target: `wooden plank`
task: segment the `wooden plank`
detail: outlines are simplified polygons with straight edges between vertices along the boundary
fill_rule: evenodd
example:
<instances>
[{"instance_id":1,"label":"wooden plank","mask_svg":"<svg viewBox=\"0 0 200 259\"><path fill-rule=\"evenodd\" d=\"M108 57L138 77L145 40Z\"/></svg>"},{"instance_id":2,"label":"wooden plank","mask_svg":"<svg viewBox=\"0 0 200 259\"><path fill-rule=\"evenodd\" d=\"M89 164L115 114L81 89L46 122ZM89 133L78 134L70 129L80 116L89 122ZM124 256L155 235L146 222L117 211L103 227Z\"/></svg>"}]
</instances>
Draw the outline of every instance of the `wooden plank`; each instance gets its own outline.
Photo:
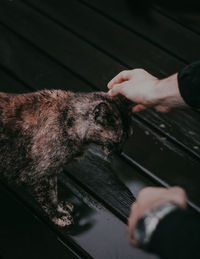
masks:
<instances>
[{"instance_id":1,"label":"wooden plank","mask_svg":"<svg viewBox=\"0 0 200 259\"><path fill-rule=\"evenodd\" d=\"M41 15L30 8L18 2L18 3L13 2L9 3L2 0L2 14L1 21L12 27L12 28L32 42L47 52L51 51L51 56L52 56L61 62L67 67L76 70L80 70L79 74L86 79L92 77L90 82L95 86L99 87L99 81L101 85L105 86L110 78L108 74L102 75L101 69L103 65L105 69L109 74L114 76L118 72L125 68L117 63L111 58L96 49L91 47L88 43L81 41L81 47L80 44L80 40L72 33L63 29L50 20L46 19ZM152 46L154 53L157 53L157 62L158 62L168 59L166 66L175 68L175 66L181 66L180 61L177 65L176 60L163 52L159 53L157 49ZM29 25L29 29L23 22L18 13L22 12L24 16L23 17ZM54 37L51 38L47 28L54 33ZM14 20L18 22L19 27L14 24ZM92 68L85 65L88 64L92 64ZM97 72L92 74L91 68ZM12 21L7 18L9 17L13 17ZM135 66L137 66L138 62L134 62ZM59 48L54 48L59 44ZM7 16L3 15L6 11ZM100 62L96 62L97 59Z\"/></svg>"},{"instance_id":2,"label":"wooden plank","mask_svg":"<svg viewBox=\"0 0 200 259\"><path fill-rule=\"evenodd\" d=\"M132 31L137 33L158 46L164 49L181 60L183 60L186 62L191 62L195 60L200 58L200 53L199 49L200 41L200 36L188 29L175 22L171 19L161 14L154 9L149 9L149 16L145 18L144 16L140 15L136 15L134 12L134 4L128 3L128 1L118 0L112 0L108 2L105 0L101 1L95 0L78 0L93 7L101 12L105 15L113 19L118 23L126 27Z\"/></svg>"},{"instance_id":3,"label":"wooden plank","mask_svg":"<svg viewBox=\"0 0 200 259\"><path fill-rule=\"evenodd\" d=\"M123 151L136 161L155 175L171 185L179 185L186 189L188 193L190 199L200 206L199 191L199 184L200 176L199 172L200 166L199 160L194 159L186 153L182 151L175 145L167 140L166 138L159 135L149 127L137 121L133 126L135 138L133 137L128 140L126 145ZM136 123L138 127L135 126Z\"/></svg>"},{"instance_id":4,"label":"wooden plank","mask_svg":"<svg viewBox=\"0 0 200 259\"><path fill-rule=\"evenodd\" d=\"M195 10L195 8L194 7L192 11L192 8L188 10L189 9L181 9L175 8L175 10L172 6L172 8L165 8L157 3L153 6L157 9L156 10L162 13L162 15L164 15L180 24L185 27L195 32L199 35L200 33L200 23L199 10Z\"/></svg>"},{"instance_id":5,"label":"wooden plank","mask_svg":"<svg viewBox=\"0 0 200 259\"><path fill-rule=\"evenodd\" d=\"M153 125L156 130L162 131L163 137L167 136L185 150L192 154L196 157L200 158L200 136L199 132L200 124L200 115L195 111L191 109L186 110L182 109L178 109L176 110L172 110L170 113L159 115L151 110L147 111L141 112L141 118L150 125Z\"/></svg>"},{"instance_id":6,"label":"wooden plank","mask_svg":"<svg viewBox=\"0 0 200 259\"><path fill-rule=\"evenodd\" d=\"M30 92L30 89L26 87L20 82L12 78L4 69L0 68L0 91L10 93L21 93Z\"/></svg>"},{"instance_id":7,"label":"wooden plank","mask_svg":"<svg viewBox=\"0 0 200 259\"><path fill-rule=\"evenodd\" d=\"M126 225L116 217L113 217L113 214L107 210L98 203L95 202L95 199L85 193L79 188L76 186L76 194L79 199L83 200L85 204L86 209L85 210L85 215L80 216L78 220L80 222L80 226L85 223L85 230L81 231L81 229L79 230L79 226L75 226L74 225L75 229L72 235L74 239L77 243L84 244L90 244L90 247L87 251L95 258L131 258L145 259L148 258L154 259L158 258L135 248L131 247L127 240L127 232ZM74 182L70 182L69 179L62 175L62 182L66 186L64 187L73 188ZM84 210L84 206L81 204L81 210ZM83 227L84 230L84 224Z\"/></svg>"},{"instance_id":8,"label":"wooden plank","mask_svg":"<svg viewBox=\"0 0 200 259\"><path fill-rule=\"evenodd\" d=\"M138 193L142 188L149 186L156 186L155 182L148 179L142 176L138 170L129 165L119 156L115 156L110 159L105 158L105 156L102 152L97 146L91 145L89 150L84 157L84 158L79 161L73 162L69 164L66 168L68 175L76 181L79 185L83 185L92 196L114 213L121 219L126 222L130 212L130 207Z\"/></svg>"},{"instance_id":9,"label":"wooden plank","mask_svg":"<svg viewBox=\"0 0 200 259\"><path fill-rule=\"evenodd\" d=\"M84 186L92 195L94 197L106 206L123 220L126 222L128 217L130 213L130 208L135 199L130 191L123 183L124 181L118 178L116 172L112 168L109 160L103 159L103 155L96 147L91 147L90 152L87 152L83 160L73 162L68 165L66 169L70 176L74 179L81 185L83 184ZM132 174L137 175L137 171L135 174L132 168Z\"/></svg>"},{"instance_id":10,"label":"wooden plank","mask_svg":"<svg viewBox=\"0 0 200 259\"><path fill-rule=\"evenodd\" d=\"M81 38L112 57L120 62L124 66L134 67L137 66L143 66L148 70L152 72L157 71L158 75L162 76L166 74L166 69L170 73L171 68L171 73L175 70L179 69L183 66L183 62L177 60L155 46L136 34L127 30L107 19L98 13L77 1L72 1L66 4L66 1L62 0L57 3L56 0L42 1L26 0L22 2L30 3L33 7L47 15L49 18L53 18L58 23L62 25L67 29L71 31ZM158 71L157 64L160 63L159 69ZM91 20L93 22L94 26L91 26Z\"/></svg>"},{"instance_id":11,"label":"wooden plank","mask_svg":"<svg viewBox=\"0 0 200 259\"><path fill-rule=\"evenodd\" d=\"M149 258L149 255L139 250L132 247L127 240L126 225L97 202L65 175L61 175L62 184L60 184L58 189L60 197L69 201L75 206L74 217L74 225L67 229L59 229L50 223L36 202L27 195L25 197L23 189L15 188L14 193L22 201L25 206L28 206L31 213L35 214L38 219L46 223L57 235L63 244L69 244L72 249L76 249L77 253L80 254L80 258L108 258L112 255L113 258L131 258L135 257L141 259ZM20 222L27 222L23 215L23 208L19 208L18 210L21 216L21 221L19 221L19 229L20 227ZM36 236L39 235L43 238L41 234L41 230L36 229ZM31 224L27 224L30 229L31 225L34 228ZM157 259L153 255L151 259ZM16 227L15 222L12 227ZM43 247L47 250L47 245ZM27 229L26 227L25 236L27 233ZM52 248L55 245L51 244ZM38 245L36 240L36 246ZM69 256L64 258L70 258ZM83 251L87 251L87 253Z\"/></svg>"},{"instance_id":12,"label":"wooden plank","mask_svg":"<svg viewBox=\"0 0 200 259\"><path fill-rule=\"evenodd\" d=\"M10 31L4 27L5 26L0 25L0 40L2 47L0 50L0 63L2 67L3 67L13 75L21 82L30 88L39 90L44 89L54 89L58 88L63 90L71 86L73 87L73 91L80 91L81 88L85 92L89 92L88 84L84 83L84 81L78 78L74 75L70 71L65 69L62 64L58 64L53 61L50 57L46 56L34 47L29 44L25 43L21 38ZM22 88L22 85L19 87Z\"/></svg>"},{"instance_id":13,"label":"wooden plank","mask_svg":"<svg viewBox=\"0 0 200 259\"><path fill-rule=\"evenodd\" d=\"M80 46L80 40L70 32L67 32L56 24L44 18L39 14L35 12L31 9L18 2L19 3L11 2L12 3L2 0L2 7L0 10L2 17L1 21L5 23L13 29L38 47L46 52L58 62L67 68L79 72L78 74L87 81L88 78L92 77L90 81L91 84L95 85L96 89L100 81L104 86L108 80L108 78L102 74L101 68L104 66L110 73L114 75L122 69L122 66L113 66L113 61L111 58L107 57L99 51L99 52L94 49L91 50L91 53L87 52L90 45L82 41ZM27 20L27 24L24 24L23 20ZM49 35L48 28L52 30ZM13 20L8 18L13 16Z\"/></svg>"},{"instance_id":14,"label":"wooden plank","mask_svg":"<svg viewBox=\"0 0 200 259\"><path fill-rule=\"evenodd\" d=\"M0 19L7 23L19 33L30 40L34 41L34 44L48 52L48 54L59 60L65 66L73 65L75 71L84 76L84 72L86 73L85 77L93 84L96 82L100 87L103 87L104 77L100 79L98 75L107 73L107 69L111 73L107 66L111 64L111 59L100 53L93 48L84 43L69 33L59 27L49 20L42 18L42 16L30 9L20 4L20 5L13 2L7 5L11 8L6 9L7 4L3 4L2 6ZM165 179L170 183L183 185L189 193L189 195L196 203L200 204L199 197L200 197L196 178L199 167L199 162L189 158L187 153L183 152L167 140L163 140L159 135L152 133L147 136L145 128L138 126L138 121L134 120L133 125L137 138L132 138L133 144L137 149L133 150L131 140L130 142L128 151L130 156L133 157L137 154L137 159L154 173L159 176L159 174L164 175L160 171L164 164L165 166ZM87 60L82 60L82 58L87 56L91 57L87 61L87 69L83 68L82 71L82 64ZM78 52L83 54L77 59L76 54L72 54L77 51L73 46L78 46ZM99 69L97 77L95 73L96 67L92 63L99 63ZM69 56L65 54L66 45L70 54ZM149 160L149 154L152 154L152 150L156 153ZM50 45L44 40L49 37ZM26 20L26 26L23 26L23 21ZM12 20L8 19L8 17L12 15ZM28 27L33 26L33 31ZM176 168L172 164L177 163ZM76 62L81 58L80 63ZM60 44L62 40L62 49ZM186 162L188 163L187 167L185 166ZM55 38L58 40L56 44ZM148 141L151 145L147 145ZM156 162L160 160L160 164ZM189 171L191 175L187 175ZM146 138L149 139L146 143ZM72 57L74 58L72 63ZM167 158L167 164L165 162ZM172 159L173 163L170 160Z\"/></svg>"},{"instance_id":15,"label":"wooden plank","mask_svg":"<svg viewBox=\"0 0 200 259\"><path fill-rule=\"evenodd\" d=\"M66 4L65 0L59 1L59 5L55 0L45 1L38 1L26 0L26 2L31 3L36 8L48 15L64 26L68 29L72 30L85 40L89 42L100 49L108 55L110 55L120 63L124 65L124 69L126 68L135 67L137 61L137 66L141 66L158 75L167 75L180 69L183 65L183 63L176 61L176 67L169 65L169 55L166 59L159 50L133 33L130 32L106 19L99 14L78 2L74 1L67 4L66 8L64 8ZM137 116L144 118L149 124L153 124L158 129L162 130L165 135L177 141L184 149L188 149L192 153L200 158L200 137L198 133L200 125L200 116L191 110L186 112L178 111L171 113L168 115L161 115L153 111L143 112ZM159 58L166 60L166 64L159 62ZM165 129L161 129L159 125L165 125ZM103 29L104 33L104 37L100 37ZM94 26L90 26L92 18ZM164 67L161 68L160 64L164 64ZM192 48L191 43L190 46Z\"/></svg>"},{"instance_id":16,"label":"wooden plank","mask_svg":"<svg viewBox=\"0 0 200 259\"><path fill-rule=\"evenodd\" d=\"M69 248L67 244L63 245L55 233L50 230L47 226L36 217L4 187L0 183L0 203L1 207L0 220L0 227L1 231L0 242L0 253L4 259L18 258L23 259L28 258L33 259L37 258L40 259L47 258L51 259L57 258L61 259L68 258L70 259L81 258Z\"/></svg>"}]
</instances>

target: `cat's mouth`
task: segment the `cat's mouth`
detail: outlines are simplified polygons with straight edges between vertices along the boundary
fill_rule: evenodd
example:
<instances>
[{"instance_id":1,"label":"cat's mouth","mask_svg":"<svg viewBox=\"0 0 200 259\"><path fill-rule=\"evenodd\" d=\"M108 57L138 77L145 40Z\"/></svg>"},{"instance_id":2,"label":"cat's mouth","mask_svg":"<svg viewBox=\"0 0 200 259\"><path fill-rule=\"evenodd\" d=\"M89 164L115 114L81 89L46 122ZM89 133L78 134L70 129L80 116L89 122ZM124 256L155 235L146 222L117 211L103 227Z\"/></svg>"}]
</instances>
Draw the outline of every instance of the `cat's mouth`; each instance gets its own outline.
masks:
<instances>
[{"instance_id":1,"label":"cat's mouth","mask_svg":"<svg viewBox=\"0 0 200 259\"><path fill-rule=\"evenodd\" d=\"M110 144L103 145L103 151L106 156L110 156L114 153L118 153L118 154L122 152L122 144L116 143L118 144L112 144L114 143Z\"/></svg>"}]
</instances>

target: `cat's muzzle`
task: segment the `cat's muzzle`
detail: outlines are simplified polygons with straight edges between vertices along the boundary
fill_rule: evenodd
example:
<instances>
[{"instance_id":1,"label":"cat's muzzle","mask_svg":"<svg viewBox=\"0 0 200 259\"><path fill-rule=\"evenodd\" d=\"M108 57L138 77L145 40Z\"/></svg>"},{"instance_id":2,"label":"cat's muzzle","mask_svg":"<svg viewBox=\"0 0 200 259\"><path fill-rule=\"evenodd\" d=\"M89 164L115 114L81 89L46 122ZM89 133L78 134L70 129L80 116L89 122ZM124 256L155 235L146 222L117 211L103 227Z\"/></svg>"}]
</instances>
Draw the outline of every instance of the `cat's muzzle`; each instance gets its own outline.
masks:
<instances>
[{"instance_id":1,"label":"cat's muzzle","mask_svg":"<svg viewBox=\"0 0 200 259\"><path fill-rule=\"evenodd\" d=\"M106 156L110 156L114 153L116 153L120 154L122 151L122 144L120 143L113 143L115 144L111 143L113 144L108 144L103 146L103 151Z\"/></svg>"}]
</instances>

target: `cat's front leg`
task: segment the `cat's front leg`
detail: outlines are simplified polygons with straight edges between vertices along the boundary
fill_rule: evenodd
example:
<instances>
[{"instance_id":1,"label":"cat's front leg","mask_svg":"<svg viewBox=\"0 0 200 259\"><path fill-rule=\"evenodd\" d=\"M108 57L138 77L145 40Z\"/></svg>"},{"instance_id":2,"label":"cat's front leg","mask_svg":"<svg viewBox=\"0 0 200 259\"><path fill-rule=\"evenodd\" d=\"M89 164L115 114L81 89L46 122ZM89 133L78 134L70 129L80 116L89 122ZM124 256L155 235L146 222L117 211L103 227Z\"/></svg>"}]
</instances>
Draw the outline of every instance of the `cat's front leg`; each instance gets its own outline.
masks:
<instances>
[{"instance_id":1,"label":"cat's front leg","mask_svg":"<svg viewBox=\"0 0 200 259\"><path fill-rule=\"evenodd\" d=\"M33 187L34 195L36 199L47 214L51 220L53 222L57 225L61 227L69 226L73 223L73 219L71 215L71 214L73 210L73 205L65 201L59 202L58 203L57 186L57 176L53 176L55 177L46 177L37 181L37 183L35 183Z\"/></svg>"}]
</instances>

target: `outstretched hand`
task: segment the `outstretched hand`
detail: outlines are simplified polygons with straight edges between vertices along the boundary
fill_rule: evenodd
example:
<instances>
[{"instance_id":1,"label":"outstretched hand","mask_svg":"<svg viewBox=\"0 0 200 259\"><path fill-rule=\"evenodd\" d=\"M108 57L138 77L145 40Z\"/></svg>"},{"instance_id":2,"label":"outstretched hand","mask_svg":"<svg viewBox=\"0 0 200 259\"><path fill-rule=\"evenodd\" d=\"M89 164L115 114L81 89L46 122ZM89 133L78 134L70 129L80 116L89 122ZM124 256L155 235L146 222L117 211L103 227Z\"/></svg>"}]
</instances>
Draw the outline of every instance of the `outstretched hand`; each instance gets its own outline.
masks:
<instances>
[{"instance_id":1,"label":"outstretched hand","mask_svg":"<svg viewBox=\"0 0 200 259\"><path fill-rule=\"evenodd\" d=\"M178 86L177 73L165 79L160 80L143 69L134 69L132 70L126 70L121 72L111 80L108 84L109 91L108 94L114 96L120 94L124 95L128 99L136 104L132 109L133 112L138 112L146 109L152 107L154 107L157 111L165 113L170 111L172 108L186 106L186 105L180 94Z\"/></svg>"},{"instance_id":2,"label":"outstretched hand","mask_svg":"<svg viewBox=\"0 0 200 259\"><path fill-rule=\"evenodd\" d=\"M128 232L130 241L134 246L138 246L134 238L134 230L139 220L144 214L145 212L153 209L167 202L171 202L184 209L187 205L187 197L185 191L180 187L172 187L168 189L160 187L146 187L139 192L136 202L134 202L131 208L131 211L128 222Z\"/></svg>"}]
</instances>

